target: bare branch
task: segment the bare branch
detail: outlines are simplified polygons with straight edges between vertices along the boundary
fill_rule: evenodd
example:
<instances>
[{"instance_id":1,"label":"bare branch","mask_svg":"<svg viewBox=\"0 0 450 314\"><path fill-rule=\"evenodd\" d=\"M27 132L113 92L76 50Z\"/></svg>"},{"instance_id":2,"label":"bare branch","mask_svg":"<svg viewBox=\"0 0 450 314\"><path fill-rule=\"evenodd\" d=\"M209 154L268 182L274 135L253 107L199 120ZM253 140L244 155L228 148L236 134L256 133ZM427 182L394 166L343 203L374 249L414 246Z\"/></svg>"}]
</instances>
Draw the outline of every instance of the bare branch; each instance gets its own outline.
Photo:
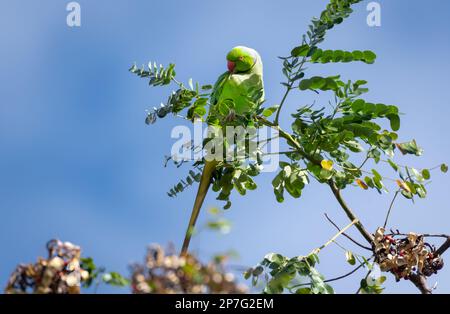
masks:
<instances>
[{"instance_id":1,"label":"bare branch","mask_svg":"<svg viewBox=\"0 0 450 314\"><path fill-rule=\"evenodd\" d=\"M446 250L450 248L450 236L446 235L447 240L436 250L436 252L438 255L442 255Z\"/></svg>"},{"instance_id":2,"label":"bare branch","mask_svg":"<svg viewBox=\"0 0 450 314\"><path fill-rule=\"evenodd\" d=\"M359 222L359 220L355 218L353 221L341 230L328 241L324 244L318 248L315 249L308 255L317 254L323 249L332 243L335 242L336 239L348 229Z\"/></svg>"},{"instance_id":3,"label":"bare branch","mask_svg":"<svg viewBox=\"0 0 450 314\"><path fill-rule=\"evenodd\" d=\"M412 274L409 280L419 289L422 294L432 294L432 289L428 287L427 281L425 276L420 274Z\"/></svg>"},{"instance_id":4,"label":"bare branch","mask_svg":"<svg viewBox=\"0 0 450 314\"><path fill-rule=\"evenodd\" d=\"M361 244L349 236L349 235L345 233L341 234L344 236L352 242L358 246L362 248L367 250L372 251L372 248L365 246ZM326 213L324 214L327 220L339 231L341 230L329 217Z\"/></svg>"},{"instance_id":5,"label":"bare branch","mask_svg":"<svg viewBox=\"0 0 450 314\"><path fill-rule=\"evenodd\" d=\"M358 267L355 268L351 271L345 274L338 277L333 278L322 281L326 283L327 283L340 280L345 278L355 273L356 272L365 265L365 263L361 263ZM292 289L303 286L311 285L313 283L309 282L307 283L302 283L294 286L289 289Z\"/></svg>"}]
</instances>

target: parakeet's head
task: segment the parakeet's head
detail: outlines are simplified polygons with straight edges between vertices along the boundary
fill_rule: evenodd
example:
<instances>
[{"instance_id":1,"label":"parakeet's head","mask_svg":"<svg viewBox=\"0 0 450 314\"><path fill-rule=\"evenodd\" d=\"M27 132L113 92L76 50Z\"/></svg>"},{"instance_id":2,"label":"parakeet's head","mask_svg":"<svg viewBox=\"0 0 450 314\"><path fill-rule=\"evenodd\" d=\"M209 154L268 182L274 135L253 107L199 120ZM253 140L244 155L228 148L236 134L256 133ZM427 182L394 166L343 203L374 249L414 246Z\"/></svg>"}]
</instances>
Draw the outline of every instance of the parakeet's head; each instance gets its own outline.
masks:
<instances>
[{"instance_id":1,"label":"parakeet's head","mask_svg":"<svg viewBox=\"0 0 450 314\"><path fill-rule=\"evenodd\" d=\"M254 66L257 62L259 58L259 54L253 49L243 46L237 46L230 51L227 55L228 67L229 72L234 73L245 73L250 71Z\"/></svg>"}]
</instances>

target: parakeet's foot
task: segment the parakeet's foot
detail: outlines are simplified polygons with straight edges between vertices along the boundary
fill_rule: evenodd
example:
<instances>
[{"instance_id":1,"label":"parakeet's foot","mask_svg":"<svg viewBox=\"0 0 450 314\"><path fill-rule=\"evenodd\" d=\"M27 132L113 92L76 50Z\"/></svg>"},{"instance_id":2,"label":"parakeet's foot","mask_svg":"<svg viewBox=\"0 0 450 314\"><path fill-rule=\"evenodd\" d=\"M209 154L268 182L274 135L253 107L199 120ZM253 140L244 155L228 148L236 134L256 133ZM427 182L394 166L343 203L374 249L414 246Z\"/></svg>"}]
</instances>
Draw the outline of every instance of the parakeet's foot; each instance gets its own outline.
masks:
<instances>
[{"instance_id":1,"label":"parakeet's foot","mask_svg":"<svg viewBox=\"0 0 450 314\"><path fill-rule=\"evenodd\" d=\"M229 114L225 117L225 122L233 122L236 118L236 114L234 110L230 110Z\"/></svg>"}]
</instances>

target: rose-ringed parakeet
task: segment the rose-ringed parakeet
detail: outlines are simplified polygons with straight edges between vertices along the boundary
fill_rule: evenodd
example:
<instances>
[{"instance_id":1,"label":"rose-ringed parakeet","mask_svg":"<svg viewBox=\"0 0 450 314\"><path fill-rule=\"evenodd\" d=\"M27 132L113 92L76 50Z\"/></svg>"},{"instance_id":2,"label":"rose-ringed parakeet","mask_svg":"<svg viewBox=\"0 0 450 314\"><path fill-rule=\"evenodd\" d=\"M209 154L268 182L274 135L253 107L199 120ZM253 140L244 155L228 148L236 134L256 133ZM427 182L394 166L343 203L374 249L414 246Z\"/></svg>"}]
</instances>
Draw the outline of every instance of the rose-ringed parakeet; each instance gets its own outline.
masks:
<instances>
[{"instance_id":1,"label":"rose-ringed parakeet","mask_svg":"<svg viewBox=\"0 0 450 314\"><path fill-rule=\"evenodd\" d=\"M244 116L250 114L256 110L258 105L264 100L263 71L262 61L260 55L253 49L242 46L237 46L226 55L228 71L220 76L214 86L210 99L210 108L208 117L219 118L219 126L224 127L228 124L232 124L236 116ZM205 162L193 208L183 244L181 254L183 257L187 254L191 236L203 202L210 186L212 178L219 161L215 160L210 161L206 160Z\"/></svg>"}]
</instances>

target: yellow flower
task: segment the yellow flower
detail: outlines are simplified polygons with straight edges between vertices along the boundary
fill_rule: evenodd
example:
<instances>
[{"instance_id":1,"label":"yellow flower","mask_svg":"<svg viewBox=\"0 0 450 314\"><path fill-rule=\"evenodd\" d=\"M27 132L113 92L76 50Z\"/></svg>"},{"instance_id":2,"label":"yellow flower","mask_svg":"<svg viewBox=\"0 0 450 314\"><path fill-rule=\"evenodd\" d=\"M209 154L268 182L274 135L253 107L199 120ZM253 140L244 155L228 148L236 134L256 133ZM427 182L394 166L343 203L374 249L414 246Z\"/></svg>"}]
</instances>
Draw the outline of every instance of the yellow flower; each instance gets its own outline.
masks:
<instances>
[{"instance_id":1,"label":"yellow flower","mask_svg":"<svg viewBox=\"0 0 450 314\"><path fill-rule=\"evenodd\" d=\"M322 160L321 163L322 168L326 170L331 171L333 168L333 161L329 160Z\"/></svg>"}]
</instances>

